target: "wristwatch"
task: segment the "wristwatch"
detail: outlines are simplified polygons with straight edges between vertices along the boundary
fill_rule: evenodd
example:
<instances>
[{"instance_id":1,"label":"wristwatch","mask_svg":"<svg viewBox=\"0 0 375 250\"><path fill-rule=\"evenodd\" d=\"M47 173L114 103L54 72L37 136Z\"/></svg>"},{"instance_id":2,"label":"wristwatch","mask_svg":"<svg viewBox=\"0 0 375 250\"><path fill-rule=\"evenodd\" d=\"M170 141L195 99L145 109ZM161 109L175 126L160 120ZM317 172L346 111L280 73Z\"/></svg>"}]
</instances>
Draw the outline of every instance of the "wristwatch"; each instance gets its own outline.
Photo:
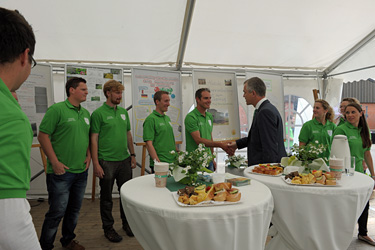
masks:
<instances>
[{"instance_id":1,"label":"wristwatch","mask_svg":"<svg viewBox=\"0 0 375 250\"><path fill-rule=\"evenodd\" d=\"M136 156L135 152L134 154L130 154L130 156L132 156L136 157Z\"/></svg>"}]
</instances>

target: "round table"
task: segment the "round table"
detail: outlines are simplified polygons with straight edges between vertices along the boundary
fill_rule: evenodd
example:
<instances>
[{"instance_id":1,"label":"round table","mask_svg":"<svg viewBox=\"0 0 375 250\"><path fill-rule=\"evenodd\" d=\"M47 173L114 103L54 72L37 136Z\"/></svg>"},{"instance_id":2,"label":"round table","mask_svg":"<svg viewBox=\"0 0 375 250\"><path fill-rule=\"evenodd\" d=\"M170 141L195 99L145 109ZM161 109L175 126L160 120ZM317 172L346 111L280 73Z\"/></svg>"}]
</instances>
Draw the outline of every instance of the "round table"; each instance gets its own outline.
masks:
<instances>
[{"instance_id":1,"label":"round table","mask_svg":"<svg viewBox=\"0 0 375 250\"><path fill-rule=\"evenodd\" d=\"M239 187L242 194L241 202L230 205L199 207L180 207L174 200L171 192L166 188L159 188L155 187L154 175L147 175L132 179L123 185L120 192L123 206L128 222L135 236L144 249L176 250L227 249L264 249L266 239L273 210L273 199L270 190L264 185L257 181L252 181L251 185Z\"/></svg>"},{"instance_id":2,"label":"round table","mask_svg":"<svg viewBox=\"0 0 375 250\"><path fill-rule=\"evenodd\" d=\"M341 181L340 186L330 187L324 187L290 185L286 183L279 177L252 174L249 167L244 172L245 176L253 180L258 180L270 188L274 199L275 210L272 219L273 226L270 230L270 234L274 235L267 245L266 249L285 250L283 249L298 250L312 249L317 250L340 250L347 249L352 241L354 228L357 221L370 197L374 186L374 182L369 176L356 172L354 176L350 176L343 175Z\"/></svg>"}]
</instances>

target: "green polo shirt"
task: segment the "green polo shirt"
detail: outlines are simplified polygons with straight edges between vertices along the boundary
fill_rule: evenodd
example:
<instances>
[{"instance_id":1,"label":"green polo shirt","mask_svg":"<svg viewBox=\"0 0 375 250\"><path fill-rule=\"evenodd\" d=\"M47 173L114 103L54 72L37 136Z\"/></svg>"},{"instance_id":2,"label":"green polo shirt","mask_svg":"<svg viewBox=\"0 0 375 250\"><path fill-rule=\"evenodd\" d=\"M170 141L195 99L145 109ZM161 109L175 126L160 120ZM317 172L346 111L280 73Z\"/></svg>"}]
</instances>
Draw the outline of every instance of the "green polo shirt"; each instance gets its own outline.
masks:
<instances>
[{"instance_id":1,"label":"green polo shirt","mask_svg":"<svg viewBox=\"0 0 375 250\"><path fill-rule=\"evenodd\" d=\"M1 78L0 80L0 161L0 199L17 198L26 198L26 192L30 187L30 153L32 142L33 134L29 120Z\"/></svg>"},{"instance_id":2,"label":"green polo shirt","mask_svg":"<svg viewBox=\"0 0 375 250\"><path fill-rule=\"evenodd\" d=\"M345 123L347 121L342 117L340 117L339 121L340 122L336 125L339 126Z\"/></svg>"},{"instance_id":3,"label":"green polo shirt","mask_svg":"<svg viewBox=\"0 0 375 250\"><path fill-rule=\"evenodd\" d=\"M195 131L199 131L200 133L201 138L212 140L211 136L213 128L213 117L211 113L207 112L206 112L204 117L199 111L196 107L194 110L187 114L184 121L185 127L186 146L186 150L189 152L194 151L198 146L191 135L191 133Z\"/></svg>"},{"instance_id":4,"label":"green polo shirt","mask_svg":"<svg viewBox=\"0 0 375 250\"><path fill-rule=\"evenodd\" d=\"M40 131L49 135L54 151L59 161L69 168L65 171L73 173L80 173L85 171L86 165L84 162L86 158L86 154L89 144L90 116L89 112L82 107L78 108L73 106L67 98L64 102L57 103L49 107L40 125ZM47 173L53 173L52 166L48 158L47 161Z\"/></svg>"},{"instance_id":5,"label":"green polo shirt","mask_svg":"<svg viewBox=\"0 0 375 250\"><path fill-rule=\"evenodd\" d=\"M330 151L333 137L333 133L336 127L336 125L330 121L327 121L325 125L319 122L315 119L315 118L303 124L299 137L299 141L302 142L306 143L306 145L310 143L315 143L316 140L320 144L328 145L328 146L327 150L319 155L319 157L326 157L328 160L330 156Z\"/></svg>"},{"instance_id":6,"label":"green polo shirt","mask_svg":"<svg viewBox=\"0 0 375 250\"><path fill-rule=\"evenodd\" d=\"M143 124L143 139L146 143L146 141L152 141L154 147L157 155L160 161L163 162L172 163L174 160L174 156L169 152L176 149L174 136L173 129L170 119L167 115L163 114L163 115L154 110L145 120ZM150 166L154 166L154 161L150 158Z\"/></svg>"},{"instance_id":7,"label":"green polo shirt","mask_svg":"<svg viewBox=\"0 0 375 250\"><path fill-rule=\"evenodd\" d=\"M118 106L114 109L105 103L93 112L91 118L91 133L98 133L98 159L108 161L120 161L124 160L130 156L128 149L128 143L127 132L131 129L129 116L127 111L123 108Z\"/></svg>"},{"instance_id":8,"label":"green polo shirt","mask_svg":"<svg viewBox=\"0 0 375 250\"><path fill-rule=\"evenodd\" d=\"M359 172L364 173L362 162L363 162L364 158L365 151L367 151L371 149L369 148L363 148L362 143L362 139L360 133L362 128L358 128L346 121L344 124L337 127L334 133L334 135L344 135L347 137L349 145L351 156L355 156L356 160L356 163L355 170Z\"/></svg>"}]
</instances>

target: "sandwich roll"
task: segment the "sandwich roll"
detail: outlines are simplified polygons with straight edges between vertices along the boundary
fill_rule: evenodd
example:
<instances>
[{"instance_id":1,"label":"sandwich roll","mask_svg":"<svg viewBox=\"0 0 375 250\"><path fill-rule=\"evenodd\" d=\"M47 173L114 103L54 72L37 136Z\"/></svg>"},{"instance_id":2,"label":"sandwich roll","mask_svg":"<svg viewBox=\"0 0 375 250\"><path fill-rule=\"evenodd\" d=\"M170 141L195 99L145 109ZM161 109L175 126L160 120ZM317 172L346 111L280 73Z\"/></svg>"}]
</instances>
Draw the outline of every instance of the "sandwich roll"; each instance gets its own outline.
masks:
<instances>
[{"instance_id":1,"label":"sandwich roll","mask_svg":"<svg viewBox=\"0 0 375 250\"><path fill-rule=\"evenodd\" d=\"M232 202L236 202L240 200L241 198L241 194L238 189L234 188L227 190L228 193L226 199L226 201Z\"/></svg>"},{"instance_id":2,"label":"sandwich roll","mask_svg":"<svg viewBox=\"0 0 375 250\"><path fill-rule=\"evenodd\" d=\"M216 201L225 201L227 198L227 191L223 190L221 191L219 191L215 193L215 195L213 199Z\"/></svg>"}]
</instances>

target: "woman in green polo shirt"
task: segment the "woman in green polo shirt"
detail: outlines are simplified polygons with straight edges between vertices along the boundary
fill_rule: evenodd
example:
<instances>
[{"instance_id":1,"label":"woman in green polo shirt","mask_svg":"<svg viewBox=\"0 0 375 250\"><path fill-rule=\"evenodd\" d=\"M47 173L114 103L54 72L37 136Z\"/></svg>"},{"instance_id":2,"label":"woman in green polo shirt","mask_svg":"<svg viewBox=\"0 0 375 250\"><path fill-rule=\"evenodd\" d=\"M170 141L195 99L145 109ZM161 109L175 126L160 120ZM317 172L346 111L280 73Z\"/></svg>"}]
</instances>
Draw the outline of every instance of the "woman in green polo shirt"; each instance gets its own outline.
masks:
<instances>
[{"instance_id":1,"label":"woman in green polo shirt","mask_svg":"<svg viewBox=\"0 0 375 250\"><path fill-rule=\"evenodd\" d=\"M335 130L334 135L345 135L347 136L351 154L351 156L355 156L356 160L356 165L355 170L362 173L364 172L362 162L364 159L369 169L373 180L375 176L374 171L372 157L370 151L371 145L372 145L370 137L369 130L364 114L360 105L356 103L351 103L346 106L345 111L345 116L346 122ZM358 239L366 242L370 244L375 246L375 241L367 235L367 222L368 218L369 202L368 202L364 210L358 220Z\"/></svg>"},{"instance_id":2,"label":"woman in green polo shirt","mask_svg":"<svg viewBox=\"0 0 375 250\"><path fill-rule=\"evenodd\" d=\"M333 122L334 114L333 110L327 101L321 99L317 99L314 104L313 111L313 119L303 124L299 137L299 146L304 146L310 143L316 143L316 140L319 144L323 144L328 146L327 150L320 154L319 156L326 160L327 164L330 154L330 149L332 141L334 131L336 126Z\"/></svg>"}]
</instances>

